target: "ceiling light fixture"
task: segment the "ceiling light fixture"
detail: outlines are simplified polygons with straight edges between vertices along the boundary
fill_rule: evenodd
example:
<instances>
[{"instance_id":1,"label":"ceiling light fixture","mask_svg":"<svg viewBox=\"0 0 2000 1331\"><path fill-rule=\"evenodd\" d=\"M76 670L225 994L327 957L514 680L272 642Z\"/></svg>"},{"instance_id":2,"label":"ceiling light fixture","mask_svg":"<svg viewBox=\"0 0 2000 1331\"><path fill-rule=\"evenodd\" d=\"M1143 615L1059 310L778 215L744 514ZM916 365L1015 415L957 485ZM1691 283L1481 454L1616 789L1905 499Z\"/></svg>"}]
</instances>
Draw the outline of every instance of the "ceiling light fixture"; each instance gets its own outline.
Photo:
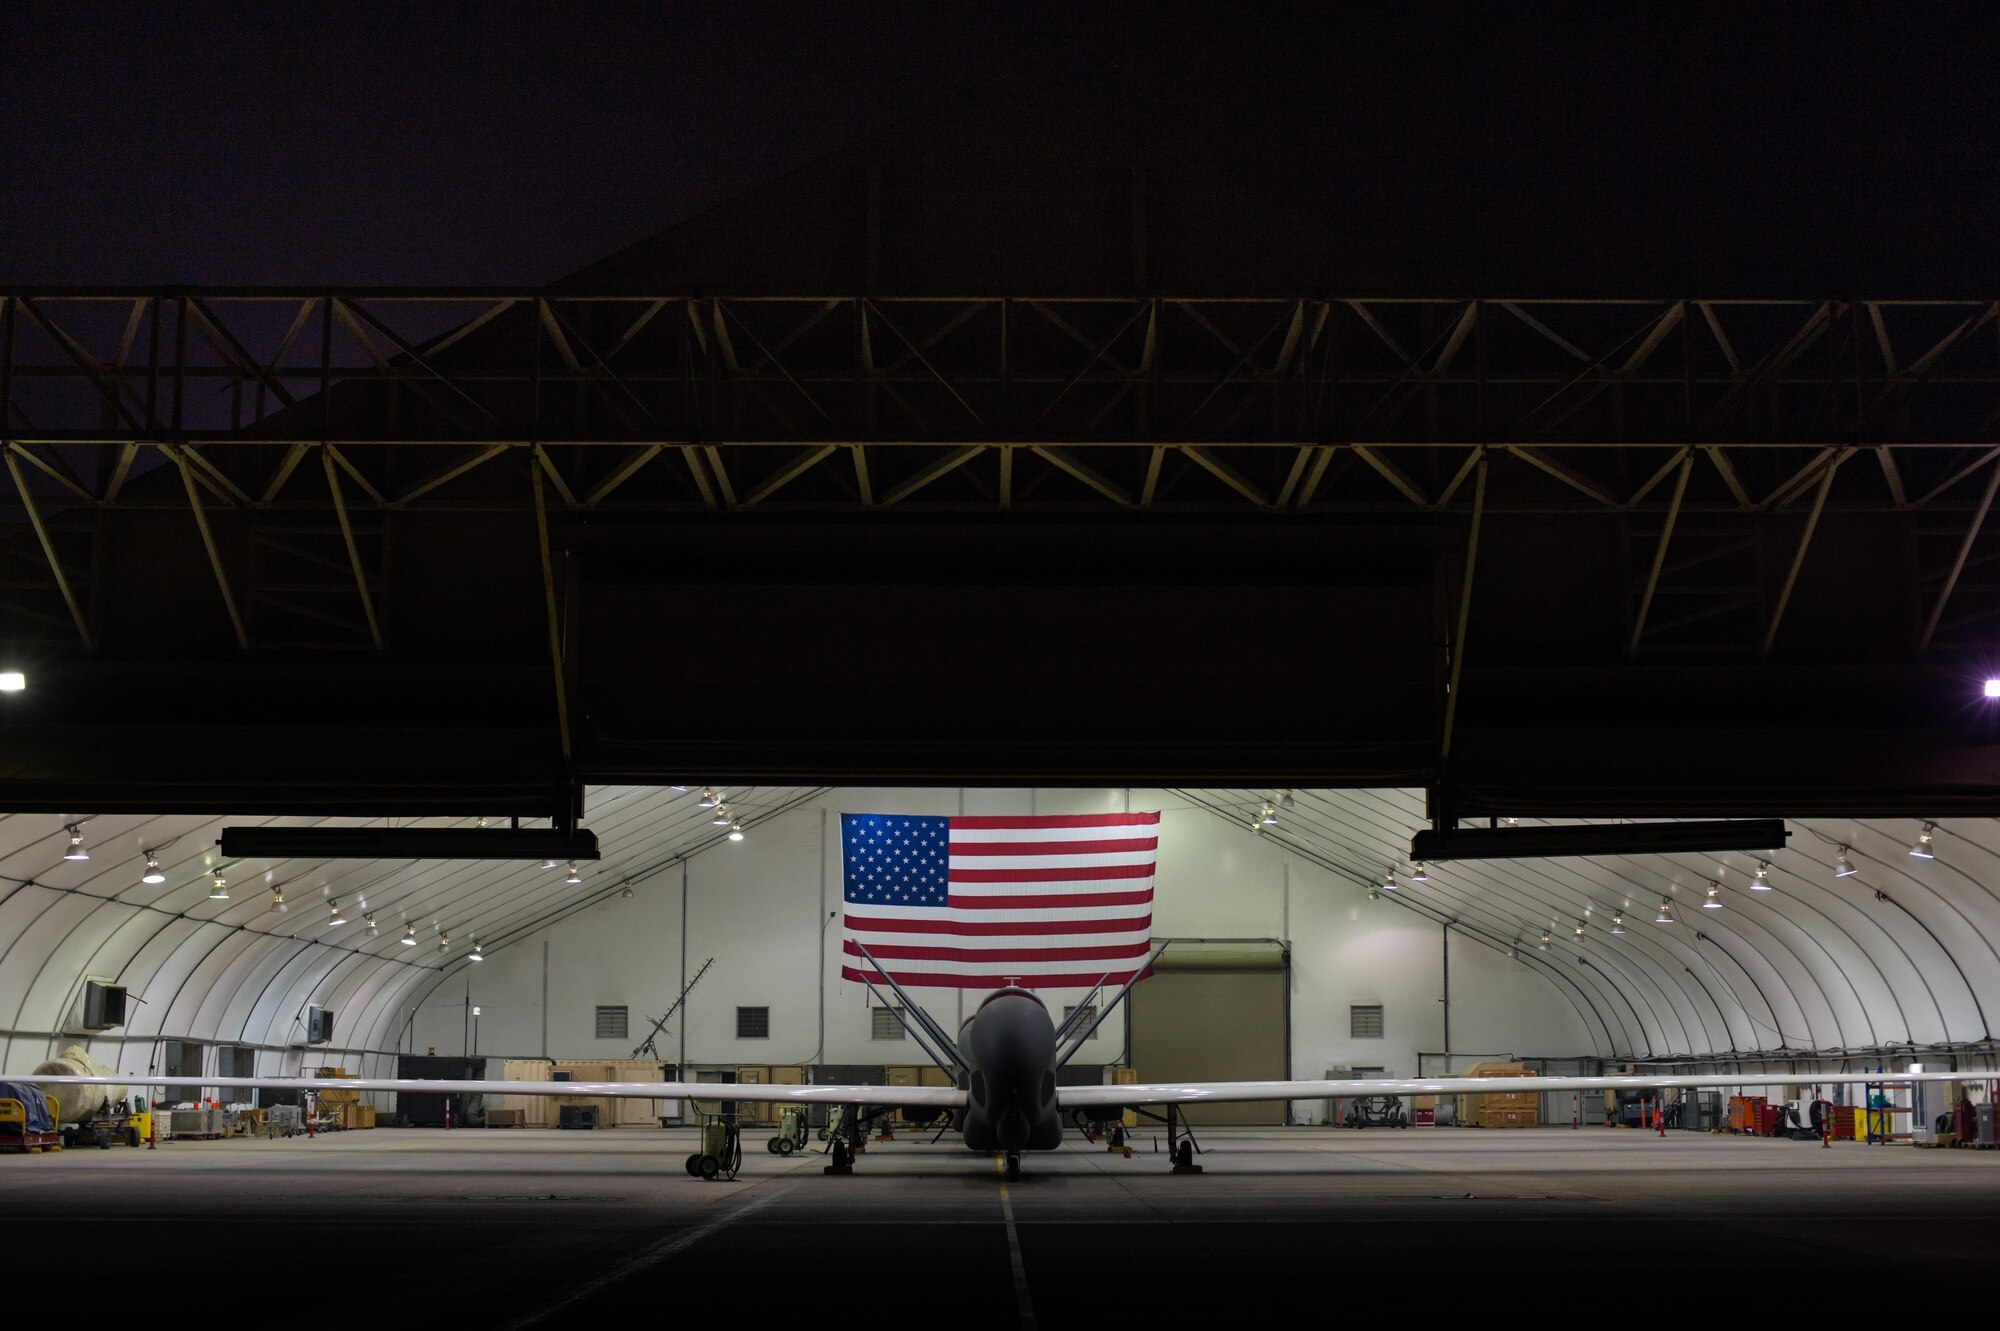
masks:
<instances>
[{"instance_id":1,"label":"ceiling light fixture","mask_svg":"<svg viewBox=\"0 0 2000 1331\"><path fill-rule=\"evenodd\" d=\"M1414 883L1427 883L1430 879L1423 861L1416 861L1412 867L1411 878Z\"/></svg>"},{"instance_id":2,"label":"ceiling light fixture","mask_svg":"<svg viewBox=\"0 0 2000 1331\"><path fill-rule=\"evenodd\" d=\"M698 800L698 807L704 809L714 808L720 802L712 788L705 787L702 791Z\"/></svg>"},{"instance_id":3,"label":"ceiling light fixture","mask_svg":"<svg viewBox=\"0 0 2000 1331\"><path fill-rule=\"evenodd\" d=\"M370 938L379 937L379 929L375 915L371 913L365 917L365 936Z\"/></svg>"},{"instance_id":4,"label":"ceiling light fixture","mask_svg":"<svg viewBox=\"0 0 2000 1331\"><path fill-rule=\"evenodd\" d=\"M733 842L740 842L744 840L744 833L739 821L733 820L729 824L727 839Z\"/></svg>"},{"instance_id":5,"label":"ceiling light fixture","mask_svg":"<svg viewBox=\"0 0 2000 1331\"><path fill-rule=\"evenodd\" d=\"M1274 805L1267 801L1263 805L1259 814L1259 821L1266 826L1275 826L1277 822L1276 811Z\"/></svg>"},{"instance_id":6,"label":"ceiling light fixture","mask_svg":"<svg viewBox=\"0 0 2000 1331\"><path fill-rule=\"evenodd\" d=\"M84 847L84 839L78 824L69 824L66 829L69 834L69 845L63 856L65 861L86 861L90 858Z\"/></svg>"},{"instance_id":7,"label":"ceiling light fixture","mask_svg":"<svg viewBox=\"0 0 2000 1331\"><path fill-rule=\"evenodd\" d=\"M620 895L621 899L631 900L635 895L634 890L631 884L627 881L624 885Z\"/></svg>"},{"instance_id":8,"label":"ceiling light fixture","mask_svg":"<svg viewBox=\"0 0 2000 1331\"><path fill-rule=\"evenodd\" d=\"M731 815L726 805L719 803L714 806L711 818L711 825L718 827L725 827L731 822Z\"/></svg>"},{"instance_id":9,"label":"ceiling light fixture","mask_svg":"<svg viewBox=\"0 0 2000 1331\"><path fill-rule=\"evenodd\" d=\"M564 880L567 885L580 885L584 881L578 869L577 863L573 861L569 864L567 874Z\"/></svg>"},{"instance_id":10,"label":"ceiling light fixture","mask_svg":"<svg viewBox=\"0 0 2000 1331\"><path fill-rule=\"evenodd\" d=\"M1751 891L1764 892L1772 890L1769 878L1770 863L1766 861L1760 863L1754 873L1749 886Z\"/></svg>"},{"instance_id":11,"label":"ceiling light fixture","mask_svg":"<svg viewBox=\"0 0 2000 1331\"><path fill-rule=\"evenodd\" d=\"M1574 937L1580 940L1585 937L1586 926L1584 921L1578 921L1575 925L1573 931Z\"/></svg>"},{"instance_id":12,"label":"ceiling light fixture","mask_svg":"<svg viewBox=\"0 0 2000 1331\"><path fill-rule=\"evenodd\" d=\"M1289 810L1295 807L1294 791L1288 789L1280 792L1277 801L1279 807Z\"/></svg>"},{"instance_id":13,"label":"ceiling light fixture","mask_svg":"<svg viewBox=\"0 0 2000 1331\"><path fill-rule=\"evenodd\" d=\"M1376 886L1371 884L1368 888L1366 894L1367 899L1372 901L1381 899L1381 890Z\"/></svg>"},{"instance_id":14,"label":"ceiling light fixture","mask_svg":"<svg viewBox=\"0 0 2000 1331\"><path fill-rule=\"evenodd\" d=\"M1395 875L1392 871L1385 873L1381 888L1384 892L1392 892L1400 889Z\"/></svg>"},{"instance_id":15,"label":"ceiling light fixture","mask_svg":"<svg viewBox=\"0 0 2000 1331\"><path fill-rule=\"evenodd\" d=\"M148 852L146 856L145 868L141 879L142 883L154 885L166 882L166 877L155 854Z\"/></svg>"},{"instance_id":16,"label":"ceiling light fixture","mask_svg":"<svg viewBox=\"0 0 2000 1331\"><path fill-rule=\"evenodd\" d=\"M1609 933L1614 936L1623 936L1626 932L1622 912L1614 914Z\"/></svg>"},{"instance_id":17,"label":"ceiling light fixture","mask_svg":"<svg viewBox=\"0 0 2000 1331\"><path fill-rule=\"evenodd\" d=\"M1718 910L1722 908L1722 902L1720 898L1720 885L1712 880L1708 884L1702 905L1704 909Z\"/></svg>"},{"instance_id":18,"label":"ceiling light fixture","mask_svg":"<svg viewBox=\"0 0 2000 1331\"><path fill-rule=\"evenodd\" d=\"M1983 690L1983 696L1989 699L2000 698L2000 678L1988 678L1984 681Z\"/></svg>"},{"instance_id":19,"label":"ceiling light fixture","mask_svg":"<svg viewBox=\"0 0 2000 1331\"><path fill-rule=\"evenodd\" d=\"M288 913L289 908L286 902L285 896L281 887L273 886L270 906L276 913Z\"/></svg>"},{"instance_id":20,"label":"ceiling light fixture","mask_svg":"<svg viewBox=\"0 0 2000 1331\"><path fill-rule=\"evenodd\" d=\"M329 925L340 925L346 922L338 903L337 898L329 901L330 911Z\"/></svg>"},{"instance_id":21,"label":"ceiling light fixture","mask_svg":"<svg viewBox=\"0 0 2000 1331\"><path fill-rule=\"evenodd\" d=\"M468 955L468 960L474 962L483 961L483 953L480 945L475 939L471 945L470 951Z\"/></svg>"},{"instance_id":22,"label":"ceiling light fixture","mask_svg":"<svg viewBox=\"0 0 2000 1331\"><path fill-rule=\"evenodd\" d=\"M543 866L544 870L553 870L559 867L559 863L555 858L551 857L546 859Z\"/></svg>"},{"instance_id":23,"label":"ceiling light fixture","mask_svg":"<svg viewBox=\"0 0 2000 1331\"><path fill-rule=\"evenodd\" d=\"M449 936L441 932L438 939L437 949L441 952L447 952L450 947L450 943Z\"/></svg>"},{"instance_id":24,"label":"ceiling light fixture","mask_svg":"<svg viewBox=\"0 0 2000 1331\"><path fill-rule=\"evenodd\" d=\"M415 932L414 925L406 925L404 933L399 941L402 946L416 946L418 941Z\"/></svg>"},{"instance_id":25,"label":"ceiling light fixture","mask_svg":"<svg viewBox=\"0 0 2000 1331\"><path fill-rule=\"evenodd\" d=\"M1670 901L1663 899L1660 904L1655 922L1659 924L1673 924L1672 905Z\"/></svg>"},{"instance_id":26,"label":"ceiling light fixture","mask_svg":"<svg viewBox=\"0 0 2000 1331\"><path fill-rule=\"evenodd\" d=\"M1551 932L1545 929L1541 933L1537 946L1538 950L1547 951L1551 951Z\"/></svg>"},{"instance_id":27,"label":"ceiling light fixture","mask_svg":"<svg viewBox=\"0 0 2000 1331\"><path fill-rule=\"evenodd\" d=\"M17 671L0 672L0 692L18 692L25 689L25 676L23 672Z\"/></svg>"},{"instance_id":28,"label":"ceiling light fixture","mask_svg":"<svg viewBox=\"0 0 2000 1331\"><path fill-rule=\"evenodd\" d=\"M1908 852L1913 857L1928 859L1935 859L1933 839L1936 824L1927 822L1923 826L1916 841Z\"/></svg>"},{"instance_id":29,"label":"ceiling light fixture","mask_svg":"<svg viewBox=\"0 0 2000 1331\"><path fill-rule=\"evenodd\" d=\"M1834 876L1838 878L1852 876L1858 872L1850 857L1850 847L1841 844L1838 851Z\"/></svg>"},{"instance_id":30,"label":"ceiling light fixture","mask_svg":"<svg viewBox=\"0 0 2000 1331\"><path fill-rule=\"evenodd\" d=\"M218 873L213 875L210 889L208 893L208 899L225 901L230 899L226 880L222 874Z\"/></svg>"}]
</instances>

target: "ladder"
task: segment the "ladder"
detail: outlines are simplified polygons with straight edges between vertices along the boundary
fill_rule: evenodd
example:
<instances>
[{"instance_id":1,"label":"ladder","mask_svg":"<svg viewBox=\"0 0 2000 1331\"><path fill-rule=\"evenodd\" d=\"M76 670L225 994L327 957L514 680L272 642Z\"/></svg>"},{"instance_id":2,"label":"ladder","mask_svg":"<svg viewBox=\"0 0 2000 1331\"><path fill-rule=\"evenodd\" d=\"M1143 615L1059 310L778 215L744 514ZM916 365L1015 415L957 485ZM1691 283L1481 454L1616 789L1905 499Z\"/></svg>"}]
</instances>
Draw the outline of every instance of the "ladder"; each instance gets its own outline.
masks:
<instances>
[{"instance_id":1,"label":"ladder","mask_svg":"<svg viewBox=\"0 0 2000 1331\"><path fill-rule=\"evenodd\" d=\"M653 1025L646 1038L633 1052L631 1058L637 1059L643 1056L658 1060L660 1056L656 1044L656 1038L666 1023L684 1003L689 992L713 964L714 957L705 960L692 979L689 980L671 1006L658 1018L654 1020Z\"/></svg>"}]
</instances>

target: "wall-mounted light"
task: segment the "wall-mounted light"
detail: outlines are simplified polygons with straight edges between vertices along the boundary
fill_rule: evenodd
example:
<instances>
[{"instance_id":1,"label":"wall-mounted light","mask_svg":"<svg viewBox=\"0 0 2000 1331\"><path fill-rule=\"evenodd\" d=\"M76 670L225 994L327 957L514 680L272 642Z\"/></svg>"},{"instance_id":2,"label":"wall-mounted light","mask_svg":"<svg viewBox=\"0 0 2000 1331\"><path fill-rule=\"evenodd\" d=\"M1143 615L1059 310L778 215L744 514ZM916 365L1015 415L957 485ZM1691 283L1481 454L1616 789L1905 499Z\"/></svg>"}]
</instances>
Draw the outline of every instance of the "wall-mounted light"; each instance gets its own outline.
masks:
<instances>
[{"instance_id":1,"label":"wall-mounted light","mask_svg":"<svg viewBox=\"0 0 2000 1331\"><path fill-rule=\"evenodd\" d=\"M144 871L142 875L141 882L145 884L156 885L164 883L166 878L156 854L147 852Z\"/></svg>"}]
</instances>

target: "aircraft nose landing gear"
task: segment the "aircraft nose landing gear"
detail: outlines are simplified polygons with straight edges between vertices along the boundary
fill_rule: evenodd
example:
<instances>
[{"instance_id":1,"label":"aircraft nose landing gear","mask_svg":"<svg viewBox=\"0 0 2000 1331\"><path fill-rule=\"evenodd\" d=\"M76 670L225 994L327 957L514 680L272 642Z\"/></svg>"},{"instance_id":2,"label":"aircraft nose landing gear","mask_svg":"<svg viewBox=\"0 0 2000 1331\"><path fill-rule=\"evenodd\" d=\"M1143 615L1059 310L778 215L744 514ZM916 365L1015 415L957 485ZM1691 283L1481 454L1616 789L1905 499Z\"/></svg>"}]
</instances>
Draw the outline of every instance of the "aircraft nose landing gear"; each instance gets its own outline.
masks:
<instances>
[{"instance_id":1,"label":"aircraft nose landing gear","mask_svg":"<svg viewBox=\"0 0 2000 1331\"><path fill-rule=\"evenodd\" d=\"M1005 1155L1005 1176L1008 1181L1018 1181L1021 1175L1021 1160L1019 1151L1007 1151Z\"/></svg>"}]
</instances>

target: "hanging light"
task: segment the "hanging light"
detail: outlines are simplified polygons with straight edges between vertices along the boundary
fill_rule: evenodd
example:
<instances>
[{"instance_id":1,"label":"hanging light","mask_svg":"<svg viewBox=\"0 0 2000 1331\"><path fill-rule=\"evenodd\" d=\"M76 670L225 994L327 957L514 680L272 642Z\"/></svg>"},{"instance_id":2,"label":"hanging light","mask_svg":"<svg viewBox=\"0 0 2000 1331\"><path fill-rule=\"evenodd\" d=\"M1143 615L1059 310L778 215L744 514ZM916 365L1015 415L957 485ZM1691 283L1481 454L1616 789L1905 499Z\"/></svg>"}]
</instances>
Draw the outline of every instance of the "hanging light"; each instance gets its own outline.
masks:
<instances>
[{"instance_id":1,"label":"hanging light","mask_svg":"<svg viewBox=\"0 0 2000 1331\"><path fill-rule=\"evenodd\" d=\"M1935 859L1933 840L1934 823L1925 822L1916 841L1908 852L1913 857L1928 859Z\"/></svg>"},{"instance_id":2,"label":"hanging light","mask_svg":"<svg viewBox=\"0 0 2000 1331\"><path fill-rule=\"evenodd\" d=\"M146 856L145 868L141 879L142 883L154 885L166 882L166 877L161 867L156 854L148 852Z\"/></svg>"},{"instance_id":3,"label":"hanging light","mask_svg":"<svg viewBox=\"0 0 2000 1331\"><path fill-rule=\"evenodd\" d=\"M1660 904L1655 922L1659 924L1674 924L1672 913L1672 903L1664 898Z\"/></svg>"},{"instance_id":4,"label":"hanging light","mask_svg":"<svg viewBox=\"0 0 2000 1331\"><path fill-rule=\"evenodd\" d=\"M543 867L546 870L552 870L559 867L559 862L552 857L545 860Z\"/></svg>"},{"instance_id":5,"label":"hanging light","mask_svg":"<svg viewBox=\"0 0 2000 1331\"><path fill-rule=\"evenodd\" d=\"M635 894L632 886L628 880L624 885L620 895L621 899L629 900L633 898Z\"/></svg>"},{"instance_id":6,"label":"hanging light","mask_svg":"<svg viewBox=\"0 0 2000 1331\"><path fill-rule=\"evenodd\" d=\"M371 913L365 916L365 936L370 938L379 937L379 929L375 915Z\"/></svg>"},{"instance_id":7,"label":"hanging light","mask_svg":"<svg viewBox=\"0 0 2000 1331\"><path fill-rule=\"evenodd\" d=\"M483 953L480 945L475 939L471 945L470 951L468 955L468 960L474 962L483 961Z\"/></svg>"},{"instance_id":8,"label":"hanging light","mask_svg":"<svg viewBox=\"0 0 2000 1331\"><path fill-rule=\"evenodd\" d=\"M1429 877L1425 864L1420 861L1413 864L1410 877L1414 883L1428 883Z\"/></svg>"},{"instance_id":9,"label":"hanging light","mask_svg":"<svg viewBox=\"0 0 2000 1331\"><path fill-rule=\"evenodd\" d=\"M1857 870L1850 858L1850 847L1841 844L1838 853L1834 876L1838 878L1856 875Z\"/></svg>"},{"instance_id":10,"label":"hanging light","mask_svg":"<svg viewBox=\"0 0 2000 1331\"><path fill-rule=\"evenodd\" d=\"M1623 936L1626 932L1622 912L1614 913L1609 933L1614 936Z\"/></svg>"},{"instance_id":11,"label":"hanging light","mask_svg":"<svg viewBox=\"0 0 2000 1331\"><path fill-rule=\"evenodd\" d=\"M289 913L282 887L274 886L272 890L271 907L276 913Z\"/></svg>"},{"instance_id":12,"label":"hanging light","mask_svg":"<svg viewBox=\"0 0 2000 1331\"><path fill-rule=\"evenodd\" d=\"M329 925L340 925L346 922L338 903L337 898L329 901L330 911Z\"/></svg>"},{"instance_id":13,"label":"hanging light","mask_svg":"<svg viewBox=\"0 0 2000 1331\"><path fill-rule=\"evenodd\" d=\"M1385 874L1380 888L1386 892L1393 892L1400 889L1394 873L1390 871Z\"/></svg>"},{"instance_id":14,"label":"hanging light","mask_svg":"<svg viewBox=\"0 0 2000 1331\"><path fill-rule=\"evenodd\" d=\"M70 824L66 826L69 834L69 845L63 856L65 861L86 861L90 858L84 847L84 839L78 824Z\"/></svg>"},{"instance_id":15,"label":"hanging light","mask_svg":"<svg viewBox=\"0 0 2000 1331\"><path fill-rule=\"evenodd\" d=\"M744 838L744 833L739 821L732 819L729 825L727 839L733 842L741 842Z\"/></svg>"},{"instance_id":16,"label":"hanging light","mask_svg":"<svg viewBox=\"0 0 2000 1331\"><path fill-rule=\"evenodd\" d=\"M0 673L0 692L18 692L25 689L25 676L23 672L17 671L5 671Z\"/></svg>"},{"instance_id":17,"label":"hanging light","mask_svg":"<svg viewBox=\"0 0 2000 1331\"><path fill-rule=\"evenodd\" d=\"M1712 880L1708 884L1702 905L1703 909L1717 910L1722 909L1722 902L1720 898L1720 885Z\"/></svg>"},{"instance_id":18,"label":"hanging light","mask_svg":"<svg viewBox=\"0 0 2000 1331\"><path fill-rule=\"evenodd\" d=\"M1584 921L1579 920L1575 925L1573 931L1574 938L1581 940L1585 937L1586 925Z\"/></svg>"},{"instance_id":19,"label":"hanging light","mask_svg":"<svg viewBox=\"0 0 2000 1331\"><path fill-rule=\"evenodd\" d=\"M1266 826L1275 826L1277 822L1276 810L1273 804L1268 801L1263 804L1259 816L1259 821Z\"/></svg>"},{"instance_id":20,"label":"hanging light","mask_svg":"<svg viewBox=\"0 0 2000 1331\"><path fill-rule=\"evenodd\" d=\"M1376 886L1371 884L1368 888L1366 893L1367 899L1372 901L1381 899L1381 890Z\"/></svg>"},{"instance_id":21,"label":"hanging light","mask_svg":"<svg viewBox=\"0 0 2000 1331\"><path fill-rule=\"evenodd\" d=\"M568 866L568 871L564 880L567 885L580 885L584 881L578 869L576 861L571 861Z\"/></svg>"},{"instance_id":22,"label":"hanging light","mask_svg":"<svg viewBox=\"0 0 2000 1331\"><path fill-rule=\"evenodd\" d=\"M727 827L731 820L731 815L726 804L717 803L713 808L711 819L711 825L718 827Z\"/></svg>"},{"instance_id":23,"label":"hanging light","mask_svg":"<svg viewBox=\"0 0 2000 1331\"><path fill-rule=\"evenodd\" d=\"M1551 951L1551 935L1549 930L1544 929L1541 933L1537 944L1538 950L1547 951Z\"/></svg>"},{"instance_id":24,"label":"hanging light","mask_svg":"<svg viewBox=\"0 0 2000 1331\"><path fill-rule=\"evenodd\" d=\"M438 939L437 950L441 952L447 952L450 947L450 940L448 935L441 932Z\"/></svg>"},{"instance_id":25,"label":"hanging light","mask_svg":"<svg viewBox=\"0 0 2000 1331\"><path fill-rule=\"evenodd\" d=\"M414 926L406 924L403 936L399 939L399 943L404 946L416 946L418 942L415 931Z\"/></svg>"},{"instance_id":26,"label":"hanging light","mask_svg":"<svg viewBox=\"0 0 2000 1331\"><path fill-rule=\"evenodd\" d=\"M230 900L230 895L225 877L217 871L212 877L211 885L208 894L208 900Z\"/></svg>"},{"instance_id":27,"label":"hanging light","mask_svg":"<svg viewBox=\"0 0 2000 1331\"><path fill-rule=\"evenodd\" d=\"M714 807L720 802L712 788L705 787L702 791L698 800L698 808L709 809Z\"/></svg>"},{"instance_id":28,"label":"hanging light","mask_svg":"<svg viewBox=\"0 0 2000 1331\"><path fill-rule=\"evenodd\" d=\"M1279 807L1289 810L1295 808L1294 792L1288 789L1280 792L1277 801Z\"/></svg>"},{"instance_id":29,"label":"hanging light","mask_svg":"<svg viewBox=\"0 0 2000 1331\"><path fill-rule=\"evenodd\" d=\"M1772 890L1769 878L1770 863L1766 861L1760 863L1754 873L1749 886L1751 891L1764 892Z\"/></svg>"}]
</instances>

